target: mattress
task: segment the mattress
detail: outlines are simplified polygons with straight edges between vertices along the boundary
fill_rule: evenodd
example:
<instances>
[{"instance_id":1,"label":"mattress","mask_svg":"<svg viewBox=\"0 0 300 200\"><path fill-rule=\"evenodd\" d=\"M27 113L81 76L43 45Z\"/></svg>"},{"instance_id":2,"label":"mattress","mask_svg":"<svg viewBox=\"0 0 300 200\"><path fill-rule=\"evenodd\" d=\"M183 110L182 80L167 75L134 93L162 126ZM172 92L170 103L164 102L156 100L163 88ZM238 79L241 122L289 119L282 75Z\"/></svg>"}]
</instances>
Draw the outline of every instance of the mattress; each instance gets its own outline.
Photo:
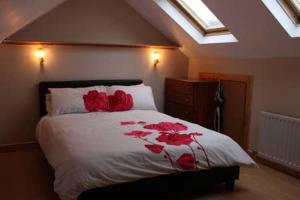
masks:
<instances>
[{"instance_id":1,"label":"mattress","mask_svg":"<svg viewBox=\"0 0 300 200\"><path fill-rule=\"evenodd\" d=\"M36 133L37 139L48 161L55 171L54 191L64 200L76 199L79 194L87 190L119 183L129 182L161 175L195 170L204 170L216 167L247 166L254 166L255 162L245 153L237 143L227 136L186 121L171 117L156 111L134 110L123 112L99 112L61 115L57 116L44 116L38 124Z\"/></svg>"}]
</instances>

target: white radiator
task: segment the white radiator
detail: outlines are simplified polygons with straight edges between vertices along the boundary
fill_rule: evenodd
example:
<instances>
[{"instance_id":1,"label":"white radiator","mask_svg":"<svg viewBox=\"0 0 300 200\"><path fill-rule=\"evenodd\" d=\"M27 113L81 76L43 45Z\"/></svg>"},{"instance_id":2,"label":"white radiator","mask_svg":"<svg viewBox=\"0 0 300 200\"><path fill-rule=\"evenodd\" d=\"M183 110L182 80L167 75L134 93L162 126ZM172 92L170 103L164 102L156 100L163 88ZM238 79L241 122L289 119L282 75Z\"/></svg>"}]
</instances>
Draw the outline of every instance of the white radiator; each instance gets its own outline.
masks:
<instances>
[{"instance_id":1,"label":"white radiator","mask_svg":"<svg viewBox=\"0 0 300 200\"><path fill-rule=\"evenodd\" d=\"M295 118L266 112L262 112L260 120L259 136L258 147L258 156L285 166L300 172L300 119Z\"/></svg>"}]
</instances>

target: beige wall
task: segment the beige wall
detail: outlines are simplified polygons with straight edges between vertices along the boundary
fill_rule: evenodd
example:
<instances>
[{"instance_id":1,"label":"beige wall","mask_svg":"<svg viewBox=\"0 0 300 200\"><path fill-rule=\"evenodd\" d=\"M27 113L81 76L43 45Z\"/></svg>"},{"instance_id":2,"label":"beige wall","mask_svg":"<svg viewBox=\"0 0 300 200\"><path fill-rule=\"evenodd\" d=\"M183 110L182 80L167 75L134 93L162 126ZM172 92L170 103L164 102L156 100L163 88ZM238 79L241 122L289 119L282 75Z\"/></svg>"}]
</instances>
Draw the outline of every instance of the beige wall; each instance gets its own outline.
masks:
<instances>
[{"instance_id":1,"label":"beige wall","mask_svg":"<svg viewBox=\"0 0 300 200\"><path fill-rule=\"evenodd\" d=\"M135 44L158 45L168 45L173 44L162 34L148 22L143 18L123 0L71 0L67 1L14 34L7 39L16 40L54 41L73 42L109 44Z\"/></svg>"},{"instance_id":2,"label":"beige wall","mask_svg":"<svg viewBox=\"0 0 300 200\"><path fill-rule=\"evenodd\" d=\"M49 1L31 0L16 0L12 1L0 1L0 39L1 41L17 31L34 20L42 15L60 4L66 0L53 0Z\"/></svg>"},{"instance_id":3,"label":"beige wall","mask_svg":"<svg viewBox=\"0 0 300 200\"><path fill-rule=\"evenodd\" d=\"M83 47L73 47L51 46L45 48L47 54L45 60L45 66L44 70L40 69L38 61L34 54L38 46L28 46L0 45L0 72L1 76L0 83L0 144L15 143L30 141L34 140L35 127L38 120L38 90L37 86L39 81L48 80L76 80L99 79L130 79L135 78L144 80L146 84L151 85L154 91L155 100L159 110L163 110L163 101L164 81L165 77L183 77L187 76L187 71L188 59L178 50L160 50L161 54L161 63L154 69L151 57L152 50L148 49L105 48Z\"/></svg>"},{"instance_id":4,"label":"beige wall","mask_svg":"<svg viewBox=\"0 0 300 200\"><path fill-rule=\"evenodd\" d=\"M252 110L250 132L250 149L256 150L259 122L260 111L267 111L291 116L300 117L300 60L299 58L284 58L262 59L211 59L203 58L201 59L191 59L189 65L189 77L193 77L196 78L199 71L220 72L250 75L253 77L254 83L252 103Z\"/></svg>"},{"instance_id":5,"label":"beige wall","mask_svg":"<svg viewBox=\"0 0 300 200\"><path fill-rule=\"evenodd\" d=\"M38 120L38 82L45 80L76 80L99 79L143 79L146 84L151 85L154 91L155 100L159 110L163 110L164 77L187 77L188 58L178 50L159 50L161 54L160 64L154 69L151 57L152 49L124 48L50 46L44 46L46 54L44 69L40 69L38 61L34 54L40 46L26 46L0 45L0 144L27 142L34 140L35 127ZM173 44L122 0L72 0L64 3L16 33L9 39L20 40L32 40L99 43L112 44L130 44L162 45Z\"/></svg>"}]
</instances>

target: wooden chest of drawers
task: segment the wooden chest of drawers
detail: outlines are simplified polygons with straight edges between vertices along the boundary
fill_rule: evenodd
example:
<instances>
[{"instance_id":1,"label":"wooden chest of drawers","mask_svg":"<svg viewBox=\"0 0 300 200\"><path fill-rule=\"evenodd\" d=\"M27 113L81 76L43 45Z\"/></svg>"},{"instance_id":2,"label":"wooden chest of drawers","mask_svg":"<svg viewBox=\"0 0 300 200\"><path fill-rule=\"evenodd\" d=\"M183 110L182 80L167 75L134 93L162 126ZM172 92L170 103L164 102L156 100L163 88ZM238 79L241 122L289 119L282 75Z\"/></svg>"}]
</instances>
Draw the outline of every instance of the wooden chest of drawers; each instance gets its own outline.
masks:
<instances>
[{"instance_id":1,"label":"wooden chest of drawers","mask_svg":"<svg viewBox=\"0 0 300 200\"><path fill-rule=\"evenodd\" d=\"M210 129L213 129L214 111L214 97L218 82L211 80L193 80L175 79L167 78L165 84L165 113L178 118L195 123Z\"/></svg>"}]
</instances>

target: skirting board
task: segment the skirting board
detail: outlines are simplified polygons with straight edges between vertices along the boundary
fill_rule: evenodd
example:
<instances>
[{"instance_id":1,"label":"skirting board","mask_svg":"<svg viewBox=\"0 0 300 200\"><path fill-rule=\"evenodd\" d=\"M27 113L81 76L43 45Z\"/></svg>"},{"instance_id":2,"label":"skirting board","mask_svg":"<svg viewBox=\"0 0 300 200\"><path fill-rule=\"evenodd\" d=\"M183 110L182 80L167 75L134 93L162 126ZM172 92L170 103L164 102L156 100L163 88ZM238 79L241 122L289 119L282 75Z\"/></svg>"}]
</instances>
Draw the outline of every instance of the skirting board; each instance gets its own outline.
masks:
<instances>
[{"instance_id":1,"label":"skirting board","mask_svg":"<svg viewBox=\"0 0 300 200\"><path fill-rule=\"evenodd\" d=\"M277 170L292 176L300 179L300 174L299 172L284 166L279 164L266 159L262 158L257 155L257 152L248 152L251 157L257 162L265 165L269 167Z\"/></svg>"},{"instance_id":2,"label":"skirting board","mask_svg":"<svg viewBox=\"0 0 300 200\"><path fill-rule=\"evenodd\" d=\"M2 153L14 151L26 150L30 149L39 148L39 144L36 142L28 142L24 143L10 144L4 145L0 145L0 153Z\"/></svg>"}]
</instances>

